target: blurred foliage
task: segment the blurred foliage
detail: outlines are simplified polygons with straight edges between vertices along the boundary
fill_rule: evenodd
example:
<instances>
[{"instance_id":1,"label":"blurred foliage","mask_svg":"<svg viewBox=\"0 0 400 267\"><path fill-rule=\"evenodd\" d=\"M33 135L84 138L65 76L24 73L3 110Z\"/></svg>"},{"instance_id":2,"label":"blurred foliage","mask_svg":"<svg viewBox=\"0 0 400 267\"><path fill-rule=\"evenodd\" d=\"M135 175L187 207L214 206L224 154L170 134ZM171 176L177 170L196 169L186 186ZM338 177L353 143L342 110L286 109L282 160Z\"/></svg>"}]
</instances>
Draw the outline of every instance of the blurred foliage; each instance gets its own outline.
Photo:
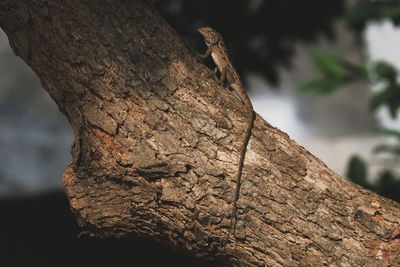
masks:
<instances>
[{"instance_id":1,"label":"blurred foliage","mask_svg":"<svg viewBox=\"0 0 400 267\"><path fill-rule=\"evenodd\" d=\"M400 186L399 177L391 171L389 170L384 170L379 174L379 178L373 188L374 191L381 195L394 200L398 202L400 202L400 198L399 194L400 190Z\"/></svg>"},{"instance_id":2,"label":"blurred foliage","mask_svg":"<svg viewBox=\"0 0 400 267\"><path fill-rule=\"evenodd\" d=\"M371 99L371 107L372 111L376 111L378 107L383 106L387 106L390 115L393 119L397 118L397 113L400 107L400 85L398 81L398 71L395 67L390 64L386 62L380 61L373 65L372 73L375 77L373 79L383 84L381 90L373 95Z\"/></svg>"},{"instance_id":3,"label":"blurred foliage","mask_svg":"<svg viewBox=\"0 0 400 267\"><path fill-rule=\"evenodd\" d=\"M380 108L386 108L392 119L399 119L398 115L400 107L400 94L399 71L396 67L385 61L380 61L367 65L357 65L336 56L321 51L317 51L312 54L312 60L322 76L319 78L305 83L299 86L299 90L305 92L312 92L321 95L327 94L333 92L339 88L358 81L367 81L378 87L376 92L371 94L370 105L371 112L375 112ZM392 129L382 129L380 133L392 137L395 141L394 143L382 144L377 145L372 151L375 156L381 156L384 154L386 157L381 163L377 157L373 162L368 162L358 156L353 156L350 160L348 165L347 176L350 180L366 188L374 191L381 195L400 202L400 176L392 171L392 167L399 166L400 160L400 131ZM344 17L352 26L362 30L369 21L377 21L390 20L396 25L400 24L400 1L360 1L360 4L350 11ZM374 183L369 182L368 175L368 168L371 163L380 164L383 168Z\"/></svg>"},{"instance_id":4,"label":"blurred foliage","mask_svg":"<svg viewBox=\"0 0 400 267\"><path fill-rule=\"evenodd\" d=\"M350 160L347 172L347 177L355 183L359 184L365 188L371 189L368 183L367 178L367 165L363 159L361 157L357 156L353 156Z\"/></svg>"},{"instance_id":5,"label":"blurred foliage","mask_svg":"<svg viewBox=\"0 0 400 267\"><path fill-rule=\"evenodd\" d=\"M358 156L354 156L350 159L347 173L347 177L353 182L358 184L368 189L372 190L380 195L394 200L400 203L400 186L399 177L392 171L388 169L385 169L378 174L378 179L373 183L369 182L367 174L368 167L368 163Z\"/></svg>"},{"instance_id":6,"label":"blurred foliage","mask_svg":"<svg viewBox=\"0 0 400 267\"><path fill-rule=\"evenodd\" d=\"M379 61L368 66L357 65L340 58L321 51L317 51L312 54L312 58L315 65L321 74L321 78L309 81L299 86L299 91L310 91L321 95L330 93L343 86L359 81L368 81L380 85L378 91L372 95L370 102L370 109L375 112L379 107L384 106L388 108L390 116L394 119L397 118L397 114L400 107L400 87L398 70L391 64L383 61Z\"/></svg>"},{"instance_id":7,"label":"blurred foliage","mask_svg":"<svg viewBox=\"0 0 400 267\"><path fill-rule=\"evenodd\" d=\"M299 91L311 91L321 95L333 92L337 88L346 84L350 82L355 82L359 80L363 80L367 79L368 75L367 69L363 66L350 63L339 58L329 54L322 51L316 51L312 53L312 59L314 63L320 72L322 77L305 83L299 86Z\"/></svg>"},{"instance_id":8,"label":"blurred foliage","mask_svg":"<svg viewBox=\"0 0 400 267\"><path fill-rule=\"evenodd\" d=\"M385 153L390 155L395 161L395 162L400 163L400 131L395 130L391 129L385 129L385 128L381 130L382 134L392 137L395 139L395 143L389 144L380 144L374 147L373 149L373 153L376 154L380 154Z\"/></svg>"},{"instance_id":9,"label":"blurred foliage","mask_svg":"<svg viewBox=\"0 0 400 267\"><path fill-rule=\"evenodd\" d=\"M295 46L298 41L311 42L322 34L334 40L334 32L332 26L334 20L344 13L344 0L327 1L313 0L270 0L266 1L260 0L232 0L228 1L214 0L153 0L155 6L159 9L163 16L185 40L187 44L198 52L202 52L205 48L201 37L197 32L196 27L207 25L211 26L219 31L225 39L227 46L240 73L253 73L258 74L273 84L279 83L278 70L282 67L289 68L291 59L294 53Z\"/></svg>"},{"instance_id":10,"label":"blurred foliage","mask_svg":"<svg viewBox=\"0 0 400 267\"><path fill-rule=\"evenodd\" d=\"M398 0L373 1L367 0L363 0L358 3L353 9L346 13L345 18L349 25L359 31L363 30L366 26L368 22L372 21L377 22L381 22L385 20L390 20L396 25L400 25L400 6Z\"/></svg>"}]
</instances>

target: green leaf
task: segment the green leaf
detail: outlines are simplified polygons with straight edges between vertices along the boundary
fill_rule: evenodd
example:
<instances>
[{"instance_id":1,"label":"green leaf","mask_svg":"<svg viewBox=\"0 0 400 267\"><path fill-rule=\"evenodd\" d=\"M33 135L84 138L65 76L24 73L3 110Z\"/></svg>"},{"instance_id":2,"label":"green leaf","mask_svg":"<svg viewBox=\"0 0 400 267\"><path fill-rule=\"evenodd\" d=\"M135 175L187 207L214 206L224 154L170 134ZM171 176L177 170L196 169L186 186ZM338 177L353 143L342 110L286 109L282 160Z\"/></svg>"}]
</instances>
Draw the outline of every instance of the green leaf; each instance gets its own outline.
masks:
<instances>
[{"instance_id":1,"label":"green leaf","mask_svg":"<svg viewBox=\"0 0 400 267\"><path fill-rule=\"evenodd\" d=\"M392 119L396 119L397 117L397 112L399 108L399 106L398 105L394 105L390 104L389 107L389 113Z\"/></svg>"},{"instance_id":2,"label":"green leaf","mask_svg":"<svg viewBox=\"0 0 400 267\"><path fill-rule=\"evenodd\" d=\"M311 91L315 93L321 94L327 94L332 92L339 87L349 83L368 79L368 71L366 67L362 65L353 64L353 63L346 61L322 51L316 51L312 53L312 59L314 63L323 76L322 78L310 81L300 85L298 89L301 91Z\"/></svg>"},{"instance_id":3,"label":"green leaf","mask_svg":"<svg viewBox=\"0 0 400 267\"><path fill-rule=\"evenodd\" d=\"M321 51L316 51L312 53L312 58L319 70L326 78L335 78L333 79L339 80L343 78L345 73L345 70L343 65L340 59L329 54Z\"/></svg>"},{"instance_id":4,"label":"green leaf","mask_svg":"<svg viewBox=\"0 0 400 267\"><path fill-rule=\"evenodd\" d=\"M389 113L390 113L392 119L396 119L397 117L398 111L400 108L400 87L397 87L393 93L393 94L390 99L389 99L387 104L389 109Z\"/></svg>"},{"instance_id":5,"label":"green leaf","mask_svg":"<svg viewBox=\"0 0 400 267\"><path fill-rule=\"evenodd\" d=\"M369 186L367 180L367 166L363 159L361 157L357 156L353 156L350 160L347 172L347 176L351 181L360 185L364 187L369 188Z\"/></svg>"},{"instance_id":6,"label":"green leaf","mask_svg":"<svg viewBox=\"0 0 400 267\"><path fill-rule=\"evenodd\" d=\"M384 61L379 61L372 65L372 71L375 77L375 79L380 80L384 80L388 81L395 84L398 74L397 68L392 65L391 64Z\"/></svg>"},{"instance_id":7,"label":"green leaf","mask_svg":"<svg viewBox=\"0 0 400 267\"><path fill-rule=\"evenodd\" d=\"M314 80L301 84L298 88L299 91L306 92L308 91L316 93L321 95L330 93L331 92L335 90L340 84L340 82L335 80L324 79L320 79L318 80Z\"/></svg>"},{"instance_id":8,"label":"green leaf","mask_svg":"<svg viewBox=\"0 0 400 267\"><path fill-rule=\"evenodd\" d=\"M397 176L392 172L388 170L385 170L379 174L379 178L374 189L377 193L381 195L399 202L400 200L400 193L399 195L400 189L400 177Z\"/></svg>"},{"instance_id":9,"label":"green leaf","mask_svg":"<svg viewBox=\"0 0 400 267\"><path fill-rule=\"evenodd\" d=\"M391 151L391 146L386 144L379 144L375 146L372 151L375 154L377 154L385 152Z\"/></svg>"},{"instance_id":10,"label":"green leaf","mask_svg":"<svg viewBox=\"0 0 400 267\"><path fill-rule=\"evenodd\" d=\"M380 128L380 132L385 135L390 136L396 137L400 142L400 132L399 130L386 128L382 128L381 130Z\"/></svg>"},{"instance_id":11,"label":"green leaf","mask_svg":"<svg viewBox=\"0 0 400 267\"><path fill-rule=\"evenodd\" d=\"M395 145L379 144L373 148L372 152L376 154L385 153L389 153L398 156L400 156L400 146Z\"/></svg>"},{"instance_id":12,"label":"green leaf","mask_svg":"<svg viewBox=\"0 0 400 267\"><path fill-rule=\"evenodd\" d=\"M400 104L400 89L398 85L396 84L391 84L387 86L381 91L376 93L371 97L370 104L370 109L375 112L377 108L383 105L387 105L391 113L391 115L394 119L396 117L397 109L399 108Z\"/></svg>"},{"instance_id":13,"label":"green leaf","mask_svg":"<svg viewBox=\"0 0 400 267\"><path fill-rule=\"evenodd\" d=\"M397 20L400 16L400 7L398 1L376 1L372 2L362 2L347 13L345 17L350 24L355 25L369 21L374 20L380 22L386 19Z\"/></svg>"}]
</instances>

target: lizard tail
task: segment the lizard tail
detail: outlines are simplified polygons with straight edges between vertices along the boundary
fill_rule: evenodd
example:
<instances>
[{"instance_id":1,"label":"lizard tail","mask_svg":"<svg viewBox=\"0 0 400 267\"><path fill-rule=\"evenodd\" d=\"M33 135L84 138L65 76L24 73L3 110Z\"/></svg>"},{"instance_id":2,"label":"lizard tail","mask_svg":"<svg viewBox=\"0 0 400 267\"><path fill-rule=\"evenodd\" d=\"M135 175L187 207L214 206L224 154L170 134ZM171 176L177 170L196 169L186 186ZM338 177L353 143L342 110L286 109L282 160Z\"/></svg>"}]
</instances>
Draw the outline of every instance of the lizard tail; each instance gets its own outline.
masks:
<instances>
[{"instance_id":1,"label":"lizard tail","mask_svg":"<svg viewBox=\"0 0 400 267\"><path fill-rule=\"evenodd\" d=\"M255 118L255 113L252 105L250 100L245 92L241 90L237 90L234 88L243 102L246 107L247 107L248 115L246 129L242 144L240 151L240 154L238 166L238 170L236 178L236 189L234 197L230 229L235 237L237 217L236 219L237 207L237 202L239 198L240 194L241 180L245 157L247 149L247 146L249 142Z\"/></svg>"}]
</instances>

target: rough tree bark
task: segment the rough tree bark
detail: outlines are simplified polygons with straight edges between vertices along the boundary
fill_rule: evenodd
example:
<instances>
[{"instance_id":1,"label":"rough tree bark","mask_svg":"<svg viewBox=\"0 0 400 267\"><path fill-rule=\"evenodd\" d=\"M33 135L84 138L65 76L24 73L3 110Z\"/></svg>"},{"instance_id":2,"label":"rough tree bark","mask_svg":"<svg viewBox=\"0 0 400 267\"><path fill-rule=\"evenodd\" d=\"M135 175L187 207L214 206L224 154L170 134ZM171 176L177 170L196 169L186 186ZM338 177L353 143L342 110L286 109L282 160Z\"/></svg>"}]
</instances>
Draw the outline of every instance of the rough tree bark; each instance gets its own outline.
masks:
<instances>
[{"instance_id":1,"label":"rough tree bark","mask_svg":"<svg viewBox=\"0 0 400 267\"><path fill-rule=\"evenodd\" d=\"M235 185L234 180L245 121L245 109L237 98L214 81L212 72L194 58L173 30L146 1L32 0L0 0L0 25L9 38L12 48L38 75L43 86L69 120L75 136L71 162L64 174L63 180L72 210L82 227L96 236L142 236L163 241L173 246L188 250L196 256L216 260L225 265L256 266L376 266L400 266L398 230L400 205L363 189L331 171L319 160L293 141L285 134L257 116L246 159L239 202L237 237L227 236Z\"/></svg>"}]
</instances>

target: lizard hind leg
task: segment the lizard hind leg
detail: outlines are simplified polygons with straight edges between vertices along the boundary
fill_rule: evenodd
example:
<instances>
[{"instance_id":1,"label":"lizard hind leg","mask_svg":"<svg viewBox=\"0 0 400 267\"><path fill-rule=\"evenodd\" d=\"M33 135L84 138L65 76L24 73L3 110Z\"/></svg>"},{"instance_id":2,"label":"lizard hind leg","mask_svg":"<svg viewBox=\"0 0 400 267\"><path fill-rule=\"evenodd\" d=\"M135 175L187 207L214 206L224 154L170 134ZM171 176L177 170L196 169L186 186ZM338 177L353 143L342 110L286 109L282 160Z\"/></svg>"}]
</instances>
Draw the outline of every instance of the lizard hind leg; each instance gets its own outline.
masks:
<instances>
[{"instance_id":1,"label":"lizard hind leg","mask_svg":"<svg viewBox=\"0 0 400 267\"><path fill-rule=\"evenodd\" d=\"M234 89L233 88L230 84L227 84L229 80L227 78L227 74L226 67L225 70L224 68L220 74L219 83L226 88L226 89L231 91L231 93Z\"/></svg>"}]
</instances>

